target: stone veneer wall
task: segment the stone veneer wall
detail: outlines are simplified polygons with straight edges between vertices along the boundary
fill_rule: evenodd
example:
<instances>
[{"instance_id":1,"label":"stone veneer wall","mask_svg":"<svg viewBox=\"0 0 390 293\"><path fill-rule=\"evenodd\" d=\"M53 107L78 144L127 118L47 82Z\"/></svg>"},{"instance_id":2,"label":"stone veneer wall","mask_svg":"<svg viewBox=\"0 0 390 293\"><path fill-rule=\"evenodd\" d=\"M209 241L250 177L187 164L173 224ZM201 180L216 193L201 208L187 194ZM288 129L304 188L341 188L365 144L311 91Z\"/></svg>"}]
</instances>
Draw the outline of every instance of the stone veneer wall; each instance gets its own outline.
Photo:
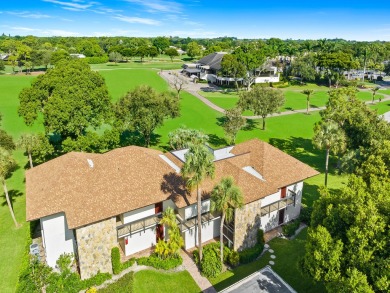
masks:
<instances>
[{"instance_id":1,"label":"stone veneer wall","mask_svg":"<svg viewBox=\"0 0 390 293\"><path fill-rule=\"evenodd\" d=\"M247 204L241 209L236 209L235 211L234 250L241 251L248 248L253 247L257 242L257 232L260 228L261 222L261 198L260 200Z\"/></svg>"},{"instance_id":2,"label":"stone veneer wall","mask_svg":"<svg viewBox=\"0 0 390 293\"><path fill-rule=\"evenodd\" d=\"M89 278L96 274L99 271L112 273L111 254L111 249L117 245L116 221L115 217L105 220L80 228L76 230L76 235L78 247L78 254L81 279Z\"/></svg>"}]
</instances>

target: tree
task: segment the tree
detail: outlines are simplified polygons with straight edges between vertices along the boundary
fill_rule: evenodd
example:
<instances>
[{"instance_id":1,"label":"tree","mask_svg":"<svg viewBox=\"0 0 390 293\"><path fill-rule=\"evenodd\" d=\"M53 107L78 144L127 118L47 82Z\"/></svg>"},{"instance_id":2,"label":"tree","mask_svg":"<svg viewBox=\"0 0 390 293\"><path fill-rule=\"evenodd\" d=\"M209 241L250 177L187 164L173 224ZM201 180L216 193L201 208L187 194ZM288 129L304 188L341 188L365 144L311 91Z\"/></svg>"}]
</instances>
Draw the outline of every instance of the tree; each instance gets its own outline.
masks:
<instances>
[{"instance_id":1,"label":"tree","mask_svg":"<svg viewBox=\"0 0 390 293\"><path fill-rule=\"evenodd\" d=\"M17 144L18 147L24 149L28 156L30 165L30 168L33 168L33 164L32 155L33 150L38 148L40 142L39 140L39 136L36 134L22 134Z\"/></svg>"},{"instance_id":2,"label":"tree","mask_svg":"<svg viewBox=\"0 0 390 293\"><path fill-rule=\"evenodd\" d=\"M26 61L24 64L26 71L26 75L31 74L31 70L33 66L33 63L30 61Z\"/></svg>"},{"instance_id":3,"label":"tree","mask_svg":"<svg viewBox=\"0 0 390 293\"><path fill-rule=\"evenodd\" d=\"M325 189L320 192L321 196L314 204L311 220L311 226L307 237L306 252L304 259L304 267L312 277L319 281L324 281L329 292L389 292L390 284L389 280L390 269L387 263L390 256L388 249L388 238L390 219L390 199L388 195L390 191L390 178L389 174L390 166L388 157L383 157L387 163L378 161L367 162L372 166L364 171L369 171L365 178L355 175L351 175L347 183L341 190L331 191ZM371 172L376 169L381 169L381 175Z\"/></svg>"},{"instance_id":4,"label":"tree","mask_svg":"<svg viewBox=\"0 0 390 293\"><path fill-rule=\"evenodd\" d=\"M172 149L176 150L188 148L190 145L197 144L205 144L208 140L208 136L201 131L194 129L189 129L184 126L182 126L168 134L169 142L170 145Z\"/></svg>"},{"instance_id":5,"label":"tree","mask_svg":"<svg viewBox=\"0 0 390 293\"><path fill-rule=\"evenodd\" d=\"M346 146L346 140L345 133L341 130L335 122L329 121L330 122L317 123L315 126L314 131L313 144L319 149L326 149L325 174L325 186L327 186L328 170L329 154L331 150L335 155L345 150Z\"/></svg>"},{"instance_id":6,"label":"tree","mask_svg":"<svg viewBox=\"0 0 390 293\"><path fill-rule=\"evenodd\" d=\"M221 212L220 235L220 251L221 263L223 263L223 228L225 221L228 225L233 219L235 209L242 208L244 204L243 196L241 191L238 187L234 185L234 179L231 177L224 177L219 184L214 187L211 196L211 211Z\"/></svg>"},{"instance_id":7,"label":"tree","mask_svg":"<svg viewBox=\"0 0 390 293\"><path fill-rule=\"evenodd\" d=\"M316 62L315 58L313 54L306 54L308 55L300 56L298 57L293 60L291 66L291 73L293 76L297 76L301 77L302 81L311 81L315 80L316 72Z\"/></svg>"},{"instance_id":8,"label":"tree","mask_svg":"<svg viewBox=\"0 0 390 293\"><path fill-rule=\"evenodd\" d=\"M241 77L242 80L247 74L246 68L245 67L242 63L237 60L236 56L235 56L231 54L227 54L223 56L221 63L221 71L224 76L228 76L229 77L234 78L237 91L238 93L238 81Z\"/></svg>"},{"instance_id":9,"label":"tree","mask_svg":"<svg viewBox=\"0 0 390 293\"><path fill-rule=\"evenodd\" d=\"M116 105L115 110L118 124L124 129L132 129L140 132L143 136L146 146L150 145L151 136L154 130L163 124L165 118L169 117L173 118L179 115L179 101L173 95L171 92L157 93L152 87L144 85L138 87L132 91L128 92L125 96L120 99Z\"/></svg>"},{"instance_id":10,"label":"tree","mask_svg":"<svg viewBox=\"0 0 390 293\"><path fill-rule=\"evenodd\" d=\"M68 52L64 50L58 50L53 52L52 52L50 56L50 64L55 65L61 61L64 60L70 60L70 56Z\"/></svg>"},{"instance_id":11,"label":"tree","mask_svg":"<svg viewBox=\"0 0 390 293\"><path fill-rule=\"evenodd\" d=\"M188 43L187 48L187 55L192 58L196 57L201 55L201 47L197 42L193 41L193 42Z\"/></svg>"},{"instance_id":12,"label":"tree","mask_svg":"<svg viewBox=\"0 0 390 293\"><path fill-rule=\"evenodd\" d=\"M31 125L37 120L39 112L43 114L44 125L46 133L60 134L62 139L69 137L75 138L84 134L88 127L98 127L110 117L111 109L111 104L107 88L104 79L99 73L92 71L88 64L80 60L71 60L58 63L56 67L49 70L46 74L38 76L31 87L23 89L19 95L20 105L17 113L22 117L27 125Z\"/></svg>"},{"instance_id":13,"label":"tree","mask_svg":"<svg viewBox=\"0 0 390 293\"><path fill-rule=\"evenodd\" d=\"M148 54L153 60L153 58L158 56L159 52L157 48L154 46L152 46L148 48Z\"/></svg>"},{"instance_id":14,"label":"tree","mask_svg":"<svg viewBox=\"0 0 390 293\"><path fill-rule=\"evenodd\" d=\"M16 220L11 202L6 184L6 178L11 174L15 167L16 163L12 157L11 153L2 147L0 147L0 181L3 186L8 207L12 218L16 227L20 227Z\"/></svg>"},{"instance_id":15,"label":"tree","mask_svg":"<svg viewBox=\"0 0 390 293\"><path fill-rule=\"evenodd\" d=\"M12 136L8 134L5 130L1 129L0 130L0 147L1 147L9 151L11 151L15 149L15 145Z\"/></svg>"},{"instance_id":16,"label":"tree","mask_svg":"<svg viewBox=\"0 0 390 293\"><path fill-rule=\"evenodd\" d=\"M179 101L180 97L180 92L188 86L188 80L184 77L179 75L179 74L175 72L171 74L172 77L169 82L170 86L174 88L176 90L177 94L177 98Z\"/></svg>"},{"instance_id":17,"label":"tree","mask_svg":"<svg viewBox=\"0 0 390 293\"><path fill-rule=\"evenodd\" d=\"M252 110L255 115L261 115L263 122L263 130L265 130L265 120L267 116L274 113L284 104L285 100L283 93L279 90L276 90L269 88L257 86L253 88L250 92L241 92L240 95L238 105L240 107L244 110Z\"/></svg>"},{"instance_id":18,"label":"tree","mask_svg":"<svg viewBox=\"0 0 390 293\"><path fill-rule=\"evenodd\" d=\"M313 94L314 94L314 90L310 89L306 89L302 91L302 94L305 94L307 99L307 109L306 113L308 116L309 112L310 104L310 99Z\"/></svg>"},{"instance_id":19,"label":"tree","mask_svg":"<svg viewBox=\"0 0 390 293\"><path fill-rule=\"evenodd\" d=\"M181 170L181 175L186 179L187 186L190 190L196 187L197 191L197 223L198 237L199 259L200 263L202 259L202 221L201 217L202 209L201 200L202 196L200 187L199 186L205 178L213 178L215 171L215 166L213 162L214 157L206 146L199 144L191 145L188 151L185 155L185 161Z\"/></svg>"},{"instance_id":20,"label":"tree","mask_svg":"<svg viewBox=\"0 0 390 293\"><path fill-rule=\"evenodd\" d=\"M148 50L149 50L147 46L141 46L137 48L136 55L140 57L141 61L142 63L144 58L144 57L148 55Z\"/></svg>"},{"instance_id":21,"label":"tree","mask_svg":"<svg viewBox=\"0 0 390 293\"><path fill-rule=\"evenodd\" d=\"M372 94L372 104L374 104L375 97L377 92L380 88L378 85L377 87L375 87L371 88Z\"/></svg>"},{"instance_id":22,"label":"tree","mask_svg":"<svg viewBox=\"0 0 390 293\"><path fill-rule=\"evenodd\" d=\"M123 58L123 56L118 52L114 52L116 51L112 52L109 55L109 59L110 61L114 61L115 63L116 65L116 63L121 61Z\"/></svg>"},{"instance_id":23,"label":"tree","mask_svg":"<svg viewBox=\"0 0 390 293\"><path fill-rule=\"evenodd\" d=\"M237 107L233 108L232 108L225 111L225 115L224 120L222 126L224 130L226 135L229 139L229 143L231 144L235 144L236 137L238 132L246 123L246 119L242 117L242 109Z\"/></svg>"},{"instance_id":24,"label":"tree","mask_svg":"<svg viewBox=\"0 0 390 293\"><path fill-rule=\"evenodd\" d=\"M4 71L5 69L5 64L3 60L0 60L0 71Z\"/></svg>"},{"instance_id":25,"label":"tree","mask_svg":"<svg viewBox=\"0 0 390 293\"><path fill-rule=\"evenodd\" d=\"M153 41L153 46L157 48L160 53L160 54L171 45L170 44L169 38L159 36L161 37L156 37Z\"/></svg>"},{"instance_id":26,"label":"tree","mask_svg":"<svg viewBox=\"0 0 390 293\"><path fill-rule=\"evenodd\" d=\"M179 54L177 50L178 49L173 48L169 48L165 50L165 54L169 56L171 60L172 63L173 61L173 57L178 56L179 56Z\"/></svg>"}]
</instances>

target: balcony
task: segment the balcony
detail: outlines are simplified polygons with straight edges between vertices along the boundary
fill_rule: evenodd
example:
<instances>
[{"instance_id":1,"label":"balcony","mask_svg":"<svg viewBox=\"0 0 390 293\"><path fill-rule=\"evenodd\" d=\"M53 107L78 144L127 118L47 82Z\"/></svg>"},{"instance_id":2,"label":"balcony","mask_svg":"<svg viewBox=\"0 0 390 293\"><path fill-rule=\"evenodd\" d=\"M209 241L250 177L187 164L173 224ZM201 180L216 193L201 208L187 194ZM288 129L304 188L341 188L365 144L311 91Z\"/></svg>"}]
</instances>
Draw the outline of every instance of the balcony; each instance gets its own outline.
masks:
<instances>
[{"instance_id":1,"label":"balcony","mask_svg":"<svg viewBox=\"0 0 390 293\"><path fill-rule=\"evenodd\" d=\"M289 192L289 196L285 198L280 199L280 200L273 203L269 205L265 206L261 208L261 215L262 217L267 215L275 211L278 211L285 208L289 206L295 206L295 201L296 195L294 192L290 191Z\"/></svg>"},{"instance_id":2,"label":"balcony","mask_svg":"<svg viewBox=\"0 0 390 293\"><path fill-rule=\"evenodd\" d=\"M154 227L158 225L161 219L162 215L163 214L159 213L136 221L135 221L117 226L117 237L120 238L137 233L137 232L146 230L148 228Z\"/></svg>"},{"instance_id":3,"label":"balcony","mask_svg":"<svg viewBox=\"0 0 390 293\"><path fill-rule=\"evenodd\" d=\"M180 229L181 232L185 232L191 229L197 225L197 217L192 218L187 220L183 220L177 213L176 217L178 221L178 225ZM203 214L202 213L201 220L202 224L207 223L216 219L220 218L220 216L219 214L215 214L208 212Z\"/></svg>"}]
</instances>

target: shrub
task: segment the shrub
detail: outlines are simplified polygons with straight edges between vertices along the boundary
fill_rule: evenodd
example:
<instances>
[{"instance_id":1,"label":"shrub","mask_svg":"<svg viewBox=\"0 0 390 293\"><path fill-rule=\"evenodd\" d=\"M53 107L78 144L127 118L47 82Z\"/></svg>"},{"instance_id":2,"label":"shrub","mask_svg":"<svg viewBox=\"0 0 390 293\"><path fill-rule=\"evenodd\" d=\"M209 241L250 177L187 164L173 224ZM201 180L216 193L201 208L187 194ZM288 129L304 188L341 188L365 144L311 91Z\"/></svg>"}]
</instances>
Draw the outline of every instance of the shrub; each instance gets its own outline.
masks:
<instances>
[{"instance_id":1,"label":"shrub","mask_svg":"<svg viewBox=\"0 0 390 293\"><path fill-rule=\"evenodd\" d=\"M236 251L231 251L229 255L228 263L232 266L234 267L238 265L240 260L240 257L238 252Z\"/></svg>"},{"instance_id":2,"label":"shrub","mask_svg":"<svg viewBox=\"0 0 390 293\"><path fill-rule=\"evenodd\" d=\"M99 290L98 292L101 293L123 293L121 292L131 293L133 292L134 274L135 273L131 272L118 279L116 282L109 285L105 288Z\"/></svg>"},{"instance_id":3,"label":"shrub","mask_svg":"<svg viewBox=\"0 0 390 293\"><path fill-rule=\"evenodd\" d=\"M223 249L223 261L224 263L228 263L229 261L230 256L233 251L226 246L224 244ZM220 246L219 242L218 243Z\"/></svg>"},{"instance_id":4,"label":"shrub","mask_svg":"<svg viewBox=\"0 0 390 293\"><path fill-rule=\"evenodd\" d=\"M157 256L159 255L156 254L152 254L151 256L147 257L142 257L138 259L137 260L137 264L140 265L144 265L153 267L157 269L161 269L166 270L172 269L182 264L183 261L180 255L175 256L171 256L163 259Z\"/></svg>"},{"instance_id":5,"label":"shrub","mask_svg":"<svg viewBox=\"0 0 390 293\"><path fill-rule=\"evenodd\" d=\"M86 293L97 293L97 289L94 287L92 287L88 289L87 288Z\"/></svg>"},{"instance_id":6,"label":"shrub","mask_svg":"<svg viewBox=\"0 0 390 293\"><path fill-rule=\"evenodd\" d=\"M222 265L220 259L220 255L219 251L214 249L211 246L209 249L205 249L204 252L200 267L203 275L209 278L210 277L215 277L222 272Z\"/></svg>"},{"instance_id":7,"label":"shrub","mask_svg":"<svg viewBox=\"0 0 390 293\"><path fill-rule=\"evenodd\" d=\"M264 231L261 229L259 229L257 233L257 244L262 245L266 244L265 243L264 235Z\"/></svg>"},{"instance_id":8,"label":"shrub","mask_svg":"<svg viewBox=\"0 0 390 293\"><path fill-rule=\"evenodd\" d=\"M260 255L263 250L264 245L258 244L257 244L253 247L239 252L239 260L241 264L245 264L253 261Z\"/></svg>"},{"instance_id":9,"label":"shrub","mask_svg":"<svg viewBox=\"0 0 390 293\"><path fill-rule=\"evenodd\" d=\"M98 64L107 63L109 60L108 56L102 56L98 57L86 57L85 60L88 64Z\"/></svg>"},{"instance_id":10,"label":"shrub","mask_svg":"<svg viewBox=\"0 0 390 293\"><path fill-rule=\"evenodd\" d=\"M283 226L282 228L283 234L287 236L288 237L290 237L294 235L296 230L299 228L300 222L299 220L295 220L290 223Z\"/></svg>"},{"instance_id":11,"label":"shrub","mask_svg":"<svg viewBox=\"0 0 390 293\"><path fill-rule=\"evenodd\" d=\"M111 251L111 257L113 273L115 274L119 274L121 271L120 253L119 248L117 247L113 247Z\"/></svg>"}]
</instances>

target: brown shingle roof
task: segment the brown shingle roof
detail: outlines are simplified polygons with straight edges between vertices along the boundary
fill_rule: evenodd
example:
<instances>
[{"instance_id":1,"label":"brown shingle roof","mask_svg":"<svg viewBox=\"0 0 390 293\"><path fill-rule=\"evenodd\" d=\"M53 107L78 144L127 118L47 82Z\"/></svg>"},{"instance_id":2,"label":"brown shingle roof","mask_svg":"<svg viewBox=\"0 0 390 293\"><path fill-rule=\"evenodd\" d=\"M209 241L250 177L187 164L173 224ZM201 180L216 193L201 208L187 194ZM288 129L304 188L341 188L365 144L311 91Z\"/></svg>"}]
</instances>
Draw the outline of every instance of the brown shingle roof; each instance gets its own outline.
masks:
<instances>
[{"instance_id":1,"label":"brown shingle roof","mask_svg":"<svg viewBox=\"0 0 390 293\"><path fill-rule=\"evenodd\" d=\"M159 157L160 151L133 146L112 150L104 154L91 154L72 152L45 163L26 172L26 206L27 220L32 220L60 212L65 212L69 228L73 229L155 203L171 198L179 208L196 202L196 191L186 192L183 180L170 166ZM242 189L246 203L259 199L275 192L280 188L318 174L315 170L272 146L259 140L255 139L235 146L231 152L237 156L215 162L216 170L214 180L206 179L201 186L206 198L213 187L224 176L231 175ZM263 176L265 181L260 180L242 169L247 166L251 166ZM182 162L170 153L163 154L178 166L182 167ZM93 169L89 165L87 159L93 160Z\"/></svg>"}]
</instances>

